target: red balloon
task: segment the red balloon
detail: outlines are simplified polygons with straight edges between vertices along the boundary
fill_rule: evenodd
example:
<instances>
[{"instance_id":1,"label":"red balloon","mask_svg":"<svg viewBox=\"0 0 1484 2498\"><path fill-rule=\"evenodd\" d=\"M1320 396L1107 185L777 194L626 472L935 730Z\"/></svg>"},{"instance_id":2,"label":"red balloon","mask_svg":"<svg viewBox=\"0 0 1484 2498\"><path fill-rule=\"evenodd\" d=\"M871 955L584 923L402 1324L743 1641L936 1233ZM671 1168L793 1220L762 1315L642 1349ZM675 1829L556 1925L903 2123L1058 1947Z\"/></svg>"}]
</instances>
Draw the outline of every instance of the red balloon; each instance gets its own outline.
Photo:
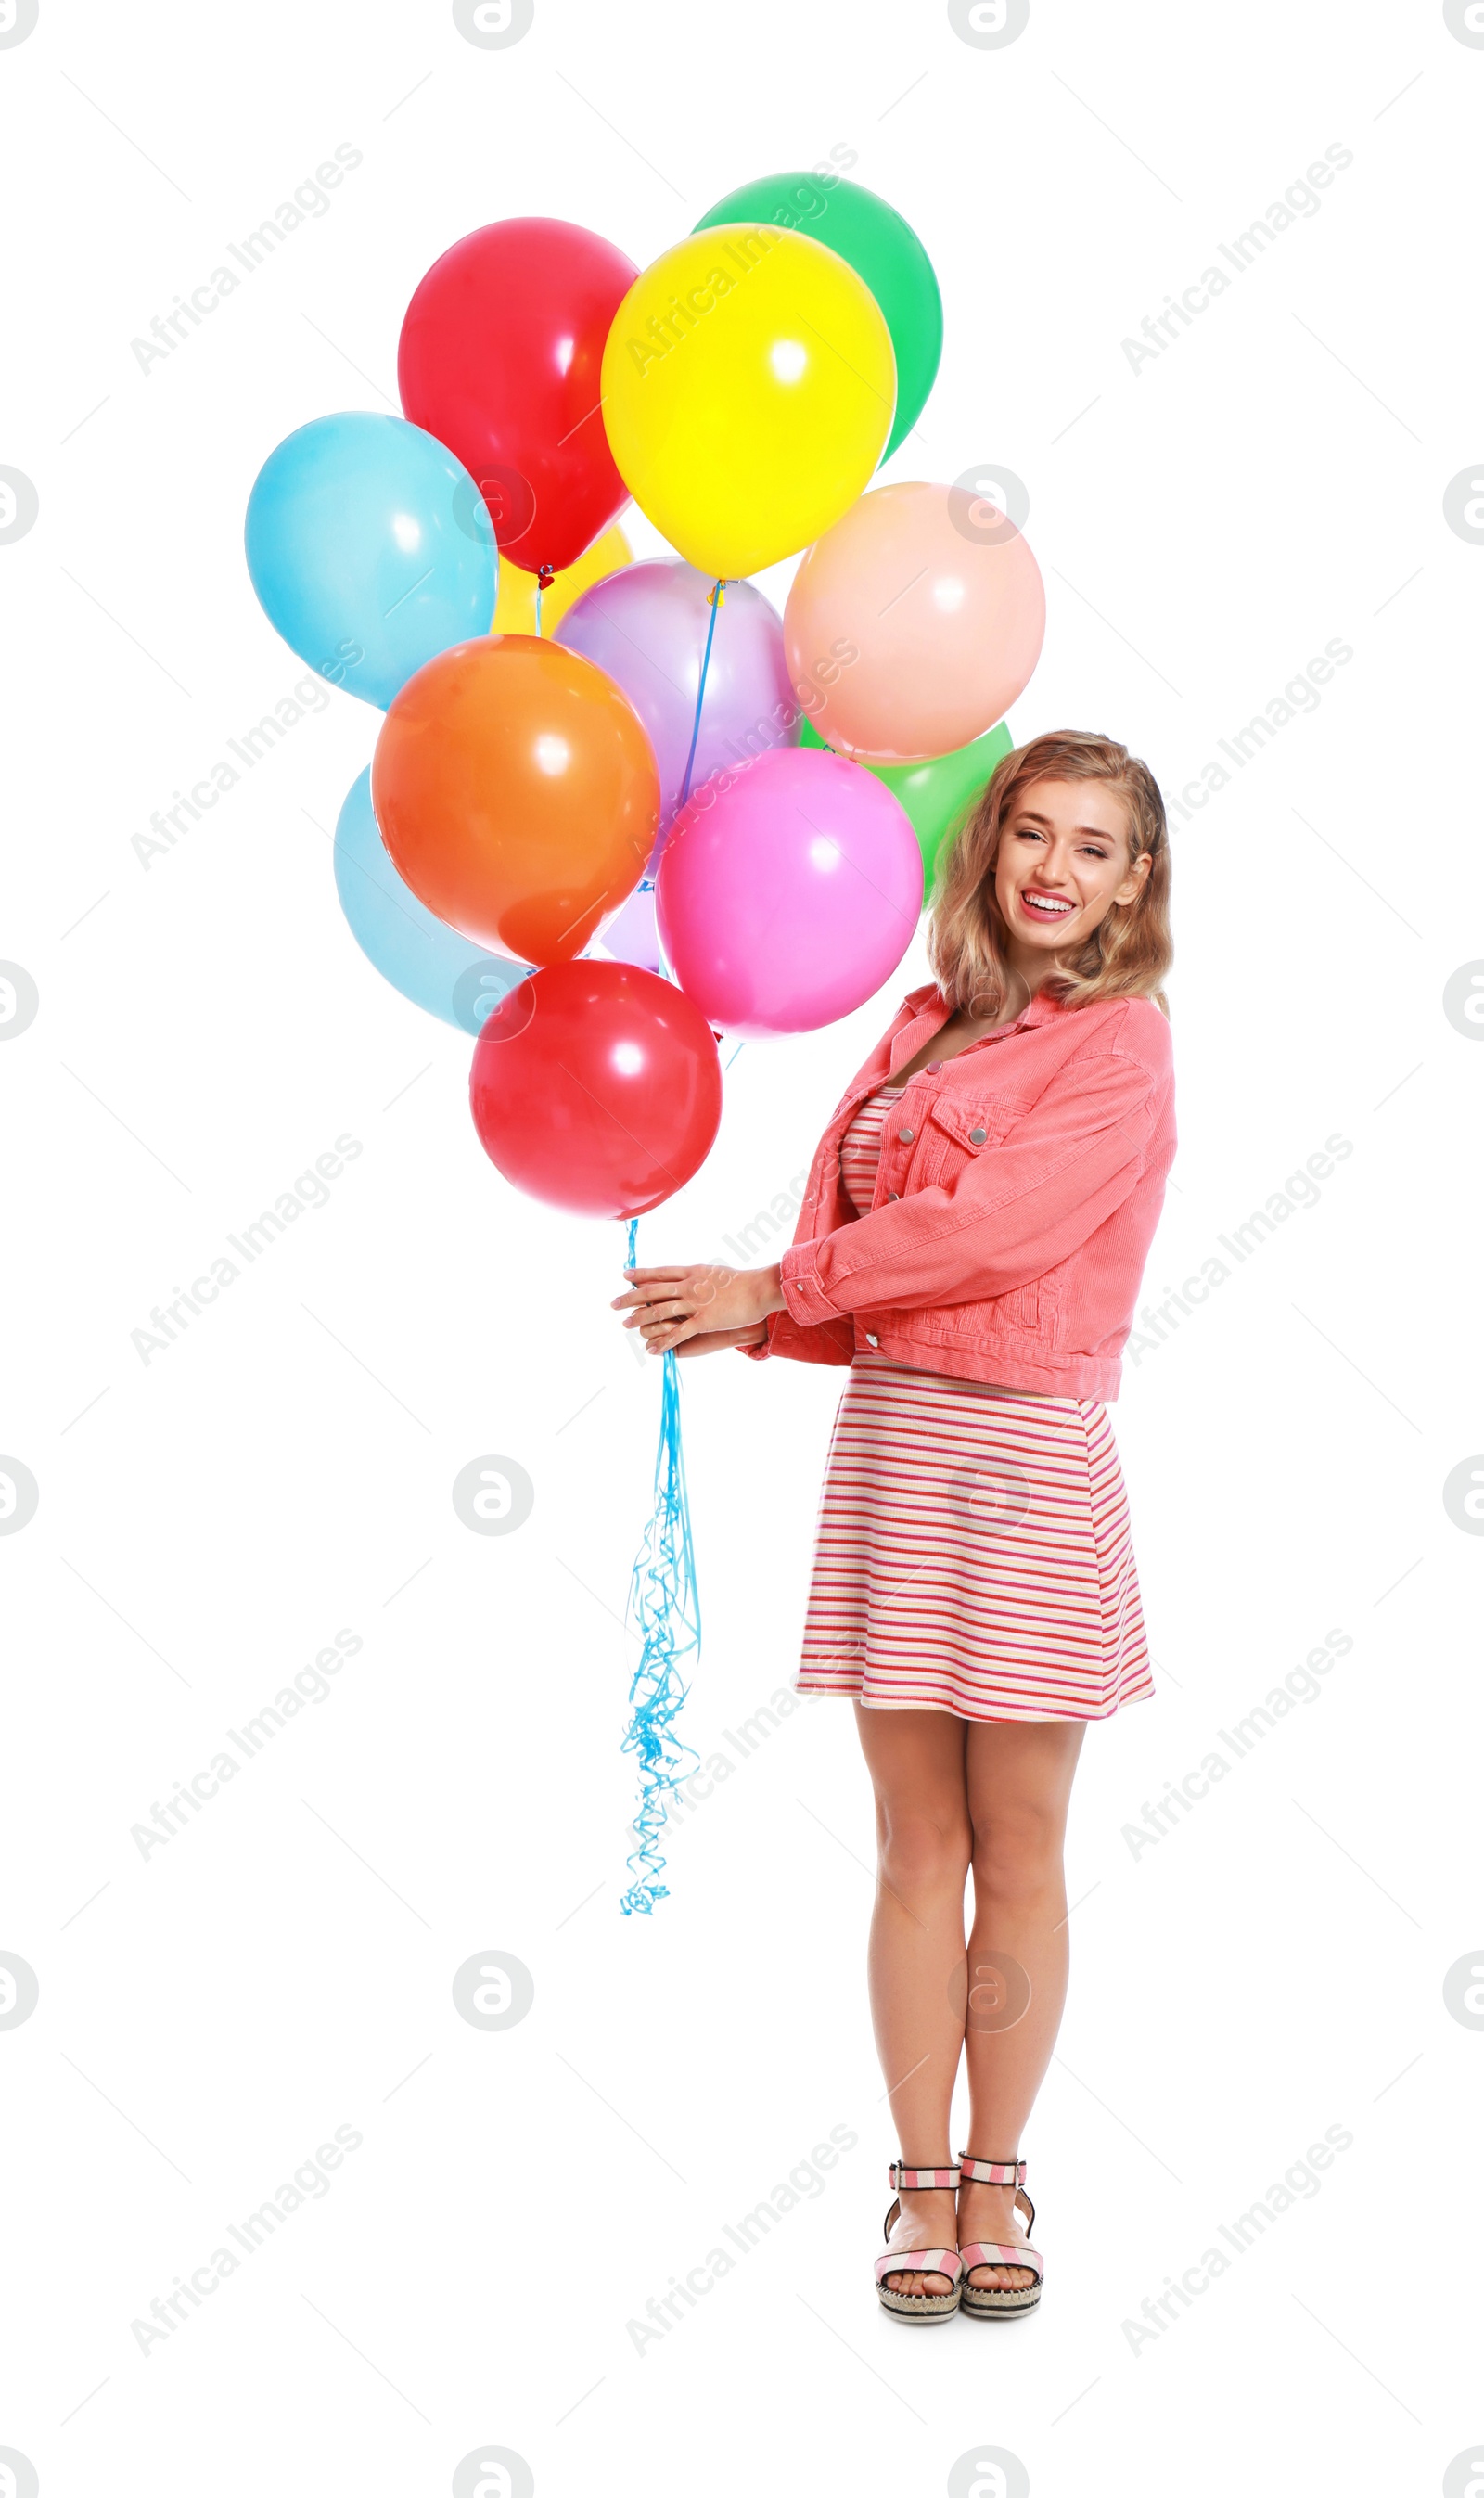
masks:
<instances>
[{"instance_id":1,"label":"red balloon","mask_svg":"<svg viewBox=\"0 0 1484 2498\"><path fill-rule=\"evenodd\" d=\"M602 354L613 316L639 272L618 248L582 227L550 218L514 218L479 228L446 250L420 280L403 318L397 360L403 414L453 451L478 486L488 507L500 553L529 573L570 566L629 499L610 452L600 408Z\"/></svg>"},{"instance_id":2,"label":"red balloon","mask_svg":"<svg viewBox=\"0 0 1484 2498\"><path fill-rule=\"evenodd\" d=\"M645 1213L665 1201L698 1170L717 1136L722 1110L722 1065L711 1029L691 1000L673 984L632 964L582 958L538 970L505 996L481 1026L470 1072L470 1109L485 1152L514 1187L567 1211L624 1219Z\"/></svg>"}]
</instances>

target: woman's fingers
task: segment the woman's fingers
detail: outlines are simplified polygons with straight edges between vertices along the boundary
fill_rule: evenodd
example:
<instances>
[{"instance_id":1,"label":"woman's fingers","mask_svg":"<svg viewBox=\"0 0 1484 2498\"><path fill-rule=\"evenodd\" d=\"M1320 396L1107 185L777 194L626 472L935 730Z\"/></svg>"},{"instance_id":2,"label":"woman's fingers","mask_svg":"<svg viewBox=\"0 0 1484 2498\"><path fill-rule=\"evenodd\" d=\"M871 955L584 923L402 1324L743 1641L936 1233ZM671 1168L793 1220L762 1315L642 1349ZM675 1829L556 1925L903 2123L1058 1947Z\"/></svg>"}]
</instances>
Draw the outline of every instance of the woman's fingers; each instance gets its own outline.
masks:
<instances>
[{"instance_id":1,"label":"woman's fingers","mask_svg":"<svg viewBox=\"0 0 1484 2498\"><path fill-rule=\"evenodd\" d=\"M694 1314L692 1306L685 1301L672 1300L650 1305L642 1316L638 1315L625 1323L628 1328L638 1326L647 1335L658 1326L679 1320L690 1320Z\"/></svg>"},{"instance_id":2,"label":"woman's fingers","mask_svg":"<svg viewBox=\"0 0 1484 2498\"><path fill-rule=\"evenodd\" d=\"M694 1305L703 1305L715 1299L720 1290L732 1280L732 1270L708 1265L691 1265L649 1269L624 1268L632 1289L617 1297L609 1305L616 1309L631 1308L661 1297L672 1297L677 1291L686 1294Z\"/></svg>"},{"instance_id":3,"label":"woman's fingers","mask_svg":"<svg viewBox=\"0 0 1484 2498\"><path fill-rule=\"evenodd\" d=\"M649 1300L661 1294L684 1289L690 1278L690 1269L659 1270L643 1275L636 1274L632 1289L613 1299L611 1307L621 1309L645 1305Z\"/></svg>"},{"instance_id":4,"label":"woman's fingers","mask_svg":"<svg viewBox=\"0 0 1484 2498\"><path fill-rule=\"evenodd\" d=\"M609 1305L626 1314L623 1323L627 1329L642 1333L647 1351L659 1354L717 1333L725 1343L735 1341L742 1331L736 1323L740 1318L751 1341L757 1322L751 1316L752 1296L738 1288L750 1281L733 1268L714 1262L645 1268L625 1266L628 1289Z\"/></svg>"},{"instance_id":5,"label":"woman's fingers","mask_svg":"<svg viewBox=\"0 0 1484 2498\"><path fill-rule=\"evenodd\" d=\"M651 1289L647 1291L638 1291L614 1301L610 1306L620 1310L647 1311L660 1305L666 1297L662 1291ZM669 1297L673 1300L674 1294L684 1288L673 1286L669 1288ZM685 1303L686 1308L694 1306L694 1301L688 1297Z\"/></svg>"},{"instance_id":6,"label":"woman's fingers","mask_svg":"<svg viewBox=\"0 0 1484 2498\"><path fill-rule=\"evenodd\" d=\"M691 1340L702 1341L691 1321L656 1329L645 1335L646 1350L651 1353L663 1353Z\"/></svg>"},{"instance_id":7,"label":"woman's fingers","mask_svg":"<svg viewBox=\"0 0 1484 2498\"><path fill-rule=\"evenodd\" d=\"M688 1358L743 1344L765 1341L766 1328L758 1324L726 1330L701 1332L678 1338L673 1348L679 1358Z\"/></svg>"}]
</instances>

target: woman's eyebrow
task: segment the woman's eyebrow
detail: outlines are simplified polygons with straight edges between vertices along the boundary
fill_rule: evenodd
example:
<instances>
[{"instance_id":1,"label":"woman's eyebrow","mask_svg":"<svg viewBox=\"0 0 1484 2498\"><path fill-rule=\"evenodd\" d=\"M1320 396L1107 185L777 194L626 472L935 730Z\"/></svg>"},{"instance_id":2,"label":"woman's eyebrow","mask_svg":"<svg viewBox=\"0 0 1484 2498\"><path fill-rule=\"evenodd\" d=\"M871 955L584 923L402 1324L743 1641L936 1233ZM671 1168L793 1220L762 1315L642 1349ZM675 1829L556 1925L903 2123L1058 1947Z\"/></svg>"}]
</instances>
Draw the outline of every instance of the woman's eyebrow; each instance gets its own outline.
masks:
<instances>
[{"instance_id":1,"label":"woman's eyebrow","mask_svg":"<svg viewBox=\"0 0 1484 2498\"><path fill-rule=\"evenodd\" d=\"M1027 810L1017 814L1010 819L1009 830L1022 823L1034 824L1047 829L1052 829L1050 819L1034 811ZM1078 836L1111 842L1117 837L1104 827L1086 825L1073 827Z\"/></svg>"}]
</instances>

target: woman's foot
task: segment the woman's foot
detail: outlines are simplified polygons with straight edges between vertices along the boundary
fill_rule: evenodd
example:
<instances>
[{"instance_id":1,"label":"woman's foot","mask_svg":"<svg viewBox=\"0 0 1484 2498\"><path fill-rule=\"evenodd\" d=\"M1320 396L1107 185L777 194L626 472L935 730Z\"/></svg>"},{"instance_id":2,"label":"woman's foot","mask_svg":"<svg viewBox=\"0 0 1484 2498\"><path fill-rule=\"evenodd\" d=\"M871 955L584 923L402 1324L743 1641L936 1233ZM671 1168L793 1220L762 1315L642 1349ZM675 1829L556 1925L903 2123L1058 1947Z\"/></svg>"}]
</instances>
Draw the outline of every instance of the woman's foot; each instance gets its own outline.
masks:
<instances>
[{"instance_id":1,"label":"woman's foot","mask_svg":"<svg viewBox=\"0 0 1484 2498\"><path fill-rule=\"evenodd\" d=\"M960 2247L979 2242L1003 2245L1023 2244L1027 2235L1015 2207L1016 2187L1012 2184L990 2185L963 2180L958 2190L956 2234ZM1038 2277L1030 2268L1013 2265L979 2264L966 2273L966 2282L975 2289L1005 2290L1029 2288Z\"/></svg>"},{"instance_id":2,"label":"woman's foot","mask_svg":"<svg viewBox=\"0 0 1484 2498\"><path fill-rule=\"evenodd\" d=\"M950 2248L955 2246L954 2195L952 2190L918 2190L899 2194L900 2214L886 2243L887 2253ZM943 2273L909 2270L885 2274L885 2287L909 2295L946 2296L952 2293L954 2284Z\"/></svg>"}]
</instances>

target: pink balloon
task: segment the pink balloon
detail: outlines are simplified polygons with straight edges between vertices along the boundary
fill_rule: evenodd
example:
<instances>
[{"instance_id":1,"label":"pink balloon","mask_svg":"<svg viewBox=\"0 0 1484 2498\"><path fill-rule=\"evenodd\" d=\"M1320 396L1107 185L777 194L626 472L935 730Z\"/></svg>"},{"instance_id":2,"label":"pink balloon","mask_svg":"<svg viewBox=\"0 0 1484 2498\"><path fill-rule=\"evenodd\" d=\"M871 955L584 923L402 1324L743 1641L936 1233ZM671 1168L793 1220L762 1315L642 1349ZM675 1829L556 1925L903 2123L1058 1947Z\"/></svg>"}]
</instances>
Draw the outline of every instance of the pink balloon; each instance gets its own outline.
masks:
<instances>
[{"instance_id":1,"label":"pink balloon","mask_svg":"<svg viewBox=\"0 0 1484 2498\"><path fill-rule=\"evenodd\" d=\"M958 750L994 726L1025 689L1042 651L1046 612L1044 584L1030 548L1015 524L962 488L903 482L863 495L804 556L785 610L785 644L791 681L813 725L829 746L867 762L891 764L927 759Z\"/></svg>"},{"instance_id":2,"label":"pink balloon","mask_svg":"<svg viewBox=\"0 0 1484 2498\"><path fill-rule=\"evenodd\" d=\"M917 928L924 893L921 853L905 809L880 780L840 754L790 748L771 751L712 776L675 817L659 866L656 896L660 934L678 983L711 1024L745 1040L816 1029L853 1011L874 994L901 961Z\"/></svg>"}]
</instances>

